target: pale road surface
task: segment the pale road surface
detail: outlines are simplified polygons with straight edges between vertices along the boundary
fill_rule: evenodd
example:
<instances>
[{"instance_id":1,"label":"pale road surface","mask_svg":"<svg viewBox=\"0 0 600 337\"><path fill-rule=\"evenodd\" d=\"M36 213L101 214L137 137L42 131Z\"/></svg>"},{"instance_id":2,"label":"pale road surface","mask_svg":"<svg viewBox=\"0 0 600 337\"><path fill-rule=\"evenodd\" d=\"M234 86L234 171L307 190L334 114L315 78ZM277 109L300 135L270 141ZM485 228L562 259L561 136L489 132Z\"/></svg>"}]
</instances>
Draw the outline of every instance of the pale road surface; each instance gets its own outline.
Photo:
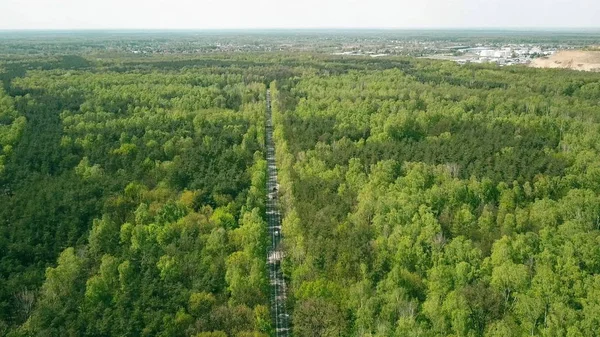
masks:
<instances>
[{"instance_id":1,"label":"pale road surface","mask_svg":"<svg viewBox=\"0 0 600 337\"><path fill-rule=\"evenodd\" d=\"M275 149L273 139L273 131L271 111L271 103L270 90L267 90L266 97L267 104L266 113L266 123L267 169L268 176L267 185L267 201L266 210L268 229L271 240L271 244L268 250L267 261L269 269L269 273L271 289L271 309L273 317L273 321L276 331L276 336L288 337L290 335L289 320L286 307L286 285L281 268L281 262L283 257L283 253L279 244L281 240L281 215L279 209L278 195L277 172L275 157Z\"/></svg>"}]
</instances>

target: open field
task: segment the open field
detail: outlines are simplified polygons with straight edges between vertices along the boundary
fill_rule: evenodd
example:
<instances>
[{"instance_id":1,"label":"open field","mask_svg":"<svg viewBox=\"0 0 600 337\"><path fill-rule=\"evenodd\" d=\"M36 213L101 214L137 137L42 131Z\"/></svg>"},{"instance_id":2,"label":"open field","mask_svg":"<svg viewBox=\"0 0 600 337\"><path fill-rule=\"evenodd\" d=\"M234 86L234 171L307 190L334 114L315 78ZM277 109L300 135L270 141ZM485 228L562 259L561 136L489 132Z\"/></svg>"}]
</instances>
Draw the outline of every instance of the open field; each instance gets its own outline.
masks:
<instances>
[{"instance_id":1,"label":"open field","mask_svg":"<svg viewBox=\"0 0 600 337\"><path fill-rule=\"evenodd\" d=\"M600 71L600 51L560 51L553 55L548 57L541 58L534 60L531 64L532 67L541 68L564 68L583 71Z\"/></svg>"}]
</instances>

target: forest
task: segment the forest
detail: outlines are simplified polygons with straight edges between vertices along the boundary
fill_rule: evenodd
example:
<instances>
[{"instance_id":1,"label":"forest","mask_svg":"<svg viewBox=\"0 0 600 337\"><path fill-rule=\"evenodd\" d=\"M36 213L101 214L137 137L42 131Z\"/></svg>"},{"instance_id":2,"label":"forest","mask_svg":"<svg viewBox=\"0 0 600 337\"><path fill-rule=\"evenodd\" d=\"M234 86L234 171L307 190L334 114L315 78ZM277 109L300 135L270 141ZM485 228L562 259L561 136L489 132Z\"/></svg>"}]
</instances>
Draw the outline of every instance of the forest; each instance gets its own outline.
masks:
<instances>
[{"instance_id":1,"label":"forest","mask_svg":"<svg viewBox=\"0 0 600 337\"><path fill-rule=\"evenodd\" d=\"M293 336L600 336L600 74L551 69L470 64L403 57L378 58L260 52L251 53L196 55L18 55L0 57L0 336L137 336L276 337L270 311L267 257L265 126L266 90L271 90L283 231L284 265Z\"/></svg>"},{"instance_id":2,"label":"forest","mask_svg":"<svg viewBox=\"0 0 600 337\"><path fill-rule=\"evenodd\" d=\"M287 259L285 268L292 284L294 336L598 336L600 311L600 161L599 156L600 74L477 65L464 66L427 60L404 60L394 67L379 69L354 69L336 75L315 73L274 84L277 154L281 172L281 188L284 211L283 233Z\"/></svg>"},{"instance_id":3,"label":"forest","mask_svg":"<svg viewBox=\"0 0 600 337\"><path fill-rule=\"evenodd\" d=\"M62 57L54 61L27 60L4 65L5 88L1 97L1 152L0 241L0 335L17 336L269 336L271 327L267 298L268 287L264 255L267 236L263 217L266 161L263 157L265 89L260 72L251 73L236 67L197 66L172 69L155 64L90 63L80 57Z\"/></svg>"}]
</instances>

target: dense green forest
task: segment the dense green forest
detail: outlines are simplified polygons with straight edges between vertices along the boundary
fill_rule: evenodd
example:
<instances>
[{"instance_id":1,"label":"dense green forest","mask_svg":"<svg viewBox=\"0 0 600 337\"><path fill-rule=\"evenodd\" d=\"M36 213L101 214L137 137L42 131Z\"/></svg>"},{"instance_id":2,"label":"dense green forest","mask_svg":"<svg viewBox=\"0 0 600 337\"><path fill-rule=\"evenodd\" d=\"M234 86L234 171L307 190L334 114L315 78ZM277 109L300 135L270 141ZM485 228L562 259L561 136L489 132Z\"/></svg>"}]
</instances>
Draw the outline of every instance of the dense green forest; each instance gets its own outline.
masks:
<instances>
[{"instance_id":1,"label":"dense green forest","mask_svg":"<svg viewBox=\"0 0 600 337\"><path fill-rule=\"evenodd\" d=\"M423 60L410 60L389 69L352 70L337 75L314 73L274 85L277 148L285 213L283 231L287 254L286 271L291 280L295 336L593 336L600 335L600 95L600 75L565 71L534 70L522 67L466 66Z\"/></svg>"},{"instance_id":2,"label":"dense green forest","mask_svg":"<svg viewBox=\"0 0 600 337\"><path fill-rule=\"evenodd\" d=\"M29 60L4 65L5 91L1 92L0 135L1 146L0 195L0 335L79 336L185 336L199 333L203 336L267 336L270 332L267 271L264 255L267 238L263 217L266 162L263 155L265 91L264 75L232 66L221 67L199 62L188 66L162 60L140 64L113 62L91 63L77 56L48 61Z\"/></svg>"},{"instance_id":3,"label":"dense green forest","mask_svg":"<svg viewBox=\"0 0 600 337\"><path fill-rule=\"evenodd\" d=\"M288 302L295 336L600 336L600 74L487 65L458 65L449 62L395 57L379 59L315 55L241 53L205 56L173 55L145 56L15 56L0 59L0 336L160 336L245 337L274 336L269 309L269 284L265 253L269 242L265 217L265 91L271 88L283 221L284 268L289 286Z\"/></svg>"}]
</instances>

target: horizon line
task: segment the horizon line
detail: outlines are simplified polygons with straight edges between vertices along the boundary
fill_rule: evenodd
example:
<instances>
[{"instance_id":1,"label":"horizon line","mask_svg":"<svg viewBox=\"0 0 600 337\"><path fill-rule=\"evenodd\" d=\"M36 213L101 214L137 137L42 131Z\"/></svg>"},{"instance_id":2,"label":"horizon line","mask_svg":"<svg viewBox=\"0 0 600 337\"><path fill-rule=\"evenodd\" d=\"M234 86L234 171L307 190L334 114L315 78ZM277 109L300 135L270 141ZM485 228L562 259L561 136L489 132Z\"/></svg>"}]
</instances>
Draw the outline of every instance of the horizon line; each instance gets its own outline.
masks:
<instances>
[{"instance_id":1,"label":"horizon line","mask_svg":"<svg viewBox=\"0 0 600 337\"><path fill-rule=\"evenodd\" d=\"M563 31L568 30L583 31L596 30L600 32L600 26L593 27L579 26L558 26L554 27L550 26L501 26L479 27L475 26L467 27L454 27L451 26L447 27L239 27L217 28L146 28L142 27L138 28L111 28L107 27L103 28L0 28L0 32L83 32L90 31L101 32L105 31L110 32L120 31L151 32L155 32L159 31L168 32L172 31L187 32L218 31L337 31L349 30L358 31L436 31L449 30L460 31L458 30L477 31L493 30L502 31Z\"/></svg>"}]
</instances>

